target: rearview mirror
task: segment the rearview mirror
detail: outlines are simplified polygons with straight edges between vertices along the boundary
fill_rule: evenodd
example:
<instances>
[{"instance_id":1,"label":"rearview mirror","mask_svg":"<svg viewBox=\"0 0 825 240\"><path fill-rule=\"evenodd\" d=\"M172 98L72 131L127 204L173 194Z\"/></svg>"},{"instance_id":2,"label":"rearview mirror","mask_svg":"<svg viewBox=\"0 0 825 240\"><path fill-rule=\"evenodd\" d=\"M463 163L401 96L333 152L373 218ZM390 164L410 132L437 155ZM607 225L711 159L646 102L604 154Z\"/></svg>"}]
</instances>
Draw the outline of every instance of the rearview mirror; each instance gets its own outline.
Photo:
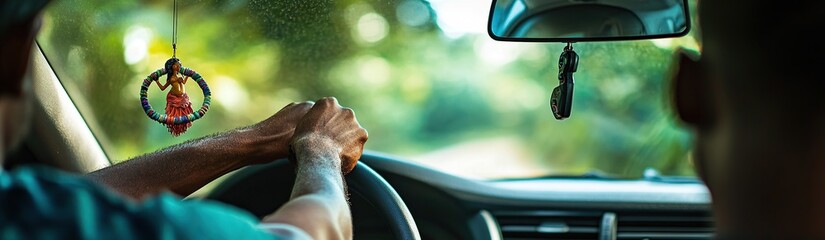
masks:
<instances>
[{"instance_id":1,"label":"rearview mirror","mask_svg":"<svg viewBox=\"0 0 825 240\"><path fill-rule=\"evenodd\" d=\"M690 29L690 22L687 4L687 0L623 0L493 0L488 23L488 33L493 39L503 41L558 42L610 41L678 37L687 34Z\"/></svg>"}]
</instances>

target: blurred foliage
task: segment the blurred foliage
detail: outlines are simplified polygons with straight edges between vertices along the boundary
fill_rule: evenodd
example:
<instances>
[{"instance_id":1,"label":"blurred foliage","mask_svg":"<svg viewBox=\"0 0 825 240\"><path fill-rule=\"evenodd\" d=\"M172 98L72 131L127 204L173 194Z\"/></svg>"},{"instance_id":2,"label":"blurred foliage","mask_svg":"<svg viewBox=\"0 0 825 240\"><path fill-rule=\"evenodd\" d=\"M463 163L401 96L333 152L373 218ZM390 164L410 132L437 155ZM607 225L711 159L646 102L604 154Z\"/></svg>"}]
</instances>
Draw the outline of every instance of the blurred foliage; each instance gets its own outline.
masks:
<instances>
[{"instance_id":1,"label":"blurred foliage","mask_svg":"<svg viewBox=\"0 0 825 240\"><path fill-rule=\"evenodd\" d=\"M436 168L476 178L528 177L547 174L573 175L597 172L617 177L637 178L650 167L666 175L694 175L689 163L690 135L678 127L668 108L667 83L673 52L680 46L698 49L693 34L679 39L575 44L581 60L576 79L573 116L564 122L554 120L547 104L551 89L557 85L555 64L564 44L495 43L484 32L488 2L467 1L463 4L482 5L473 30L457 34L445 32L441 21L448 14L465 14L472 9L436 11L435 5L446 1L384 0L355 0L333 1L307 0L180 0L178 58L203 75L213 90L213 105L206 117L199 121L183 136L174 138L144 115L137 98L141 80L171 56L172 0L65 0L52 3L47 12L38 43L111 159L116 162L182 142L261 121L288 103L336 95L342 104L353 108L371 136L366 148L424 162ZM462 162L464 169L439 167L439 160L421 157L459 144L503 137L517 139L519 149L525 149L525 159L494 159L501 165L529 163L539 169L502 175L475 175L472 154L456 154L449 160ZM153 87L148 94L155 109L163 109L165 94ZM199 106L202 99L197 84L186 85L194 106ZM501 152L519 151L502 147Z\"/></svg>"}]
</instances>

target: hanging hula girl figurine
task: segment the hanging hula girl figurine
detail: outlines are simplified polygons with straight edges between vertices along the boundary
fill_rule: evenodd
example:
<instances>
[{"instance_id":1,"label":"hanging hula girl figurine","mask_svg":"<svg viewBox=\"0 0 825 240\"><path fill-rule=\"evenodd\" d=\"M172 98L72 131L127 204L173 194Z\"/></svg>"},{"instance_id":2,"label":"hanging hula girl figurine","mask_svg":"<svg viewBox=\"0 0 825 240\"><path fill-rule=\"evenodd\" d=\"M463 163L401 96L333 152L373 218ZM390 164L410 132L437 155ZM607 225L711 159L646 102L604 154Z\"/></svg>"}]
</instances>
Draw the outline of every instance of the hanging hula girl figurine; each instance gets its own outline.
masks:
<instances>
[{"instance_id":1,"label":"hanging hula girl figurine","mask_svg":"<svg viewBox=\"0 0 825 240\"><path fill-rule=\"evenodd\" d=\"M140 92L141 103L145 112L149 118L165 125L173 136L178 136L182 134L191 126L194 121L199 119L204 116L209 109L211 102L211 92L207 84L200 74L191 69L182 66L179 59L174 57L166 61L164 68L159 69L148 76L143 81ZM171 89L167 94L167 102L164 115L155 111L149 103L147 93L152 81L155 81L162 92L171 85ZM197 112L192 110L190 101L184 87L190 77L197 83L202 90L204 95L204 101L200 109ZM162 85L158 80L163 74L167 75L166 83Z\"/></svg>"},{"instance_id":2,"label":"hanging hula girl figurine","mask_svg":"<svg viewBox=\"0 0 825 240\"><path fill-rule=\"evenodd\" d=\"M181 66L180 60L174 57L166 61L164 69L167 71L167 79L166 84L162 85L157 80L156 82L162 92L171 84L172 88L168 93L166 99L167 102L165 110L168 117L177 117L186 116L193 113L188 95L186 94L184 86L190 76L179 77L179 73ZM191 121L187 123L175 124L167 124L167 127L172 135L177 136L185 132L192 124Z\"/></svg>"},{"instance_id":3,"label":"hanging hula girl figurine","mask_svg":"<svg viewBox=\"0 0 825 240\"><path fill-rule=\"evenodd\" d=\"M177 34L177 9L175 0L173 27L173 57L166 61L163 68L157 70L144 79L140 91L140 96L141 104L147 116L151 119L165 125L171 134L176 137L186 132L193 122L204 116L209 109L211 101L211 91L203 78L195 71L182 66L179 59L175 57ZM171 85L171 88L167 95L167 102L164 114L156 112L149 103L147 93L152 81L155 81L161 92ZM185 85L190 77L196 82L203 91L204 101L201 107L198 111L192 111L191 104L189 98L185 91ZM162 85L158 80L160 76L167 74L166 83Z\"/></svg>"}]
</instances>

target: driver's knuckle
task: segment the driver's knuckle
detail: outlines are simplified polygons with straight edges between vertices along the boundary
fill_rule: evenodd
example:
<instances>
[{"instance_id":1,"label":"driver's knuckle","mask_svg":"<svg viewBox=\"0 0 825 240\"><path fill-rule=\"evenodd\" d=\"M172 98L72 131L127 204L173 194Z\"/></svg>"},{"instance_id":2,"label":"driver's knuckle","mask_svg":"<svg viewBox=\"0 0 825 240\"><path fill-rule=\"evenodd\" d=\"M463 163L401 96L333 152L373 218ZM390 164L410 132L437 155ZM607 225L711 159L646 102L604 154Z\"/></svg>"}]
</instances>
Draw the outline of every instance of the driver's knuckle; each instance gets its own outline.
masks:
<instances>
[{"instance_id":1,"label":"driver's knuckle","mask_svg":"<svg viewBox=\"0 0 825 240\"><path fill-rule=\"evenodd\" d=\"M320 99L316 102L317 105L326 106L332 105L332 99L328 97Z\"/></svg>"}]
</instances>

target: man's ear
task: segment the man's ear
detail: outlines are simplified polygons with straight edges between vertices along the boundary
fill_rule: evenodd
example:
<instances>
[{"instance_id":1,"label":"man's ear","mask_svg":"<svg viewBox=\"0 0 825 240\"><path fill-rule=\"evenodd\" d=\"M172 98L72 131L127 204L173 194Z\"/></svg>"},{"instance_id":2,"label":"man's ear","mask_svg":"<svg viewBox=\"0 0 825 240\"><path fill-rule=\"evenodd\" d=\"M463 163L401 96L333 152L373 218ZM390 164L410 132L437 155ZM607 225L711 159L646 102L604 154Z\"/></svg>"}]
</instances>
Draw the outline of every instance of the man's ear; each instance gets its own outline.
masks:
<instances>
[{"instance_id":1,"label":"man's ear","mask_svg":"<svg viewBox=\"0 0 825 240\"><path fill-rule=\"evenodd\" d=\"M672 103L676 113L681 121L694 127L701 128L711 125L713 110L711 91L708 84L709 80L705 71L701 64L698 56L684 51L680 51L677 57L677 62L675 71L671 80L672 90Z\"/></svg>"}]
</instances>

